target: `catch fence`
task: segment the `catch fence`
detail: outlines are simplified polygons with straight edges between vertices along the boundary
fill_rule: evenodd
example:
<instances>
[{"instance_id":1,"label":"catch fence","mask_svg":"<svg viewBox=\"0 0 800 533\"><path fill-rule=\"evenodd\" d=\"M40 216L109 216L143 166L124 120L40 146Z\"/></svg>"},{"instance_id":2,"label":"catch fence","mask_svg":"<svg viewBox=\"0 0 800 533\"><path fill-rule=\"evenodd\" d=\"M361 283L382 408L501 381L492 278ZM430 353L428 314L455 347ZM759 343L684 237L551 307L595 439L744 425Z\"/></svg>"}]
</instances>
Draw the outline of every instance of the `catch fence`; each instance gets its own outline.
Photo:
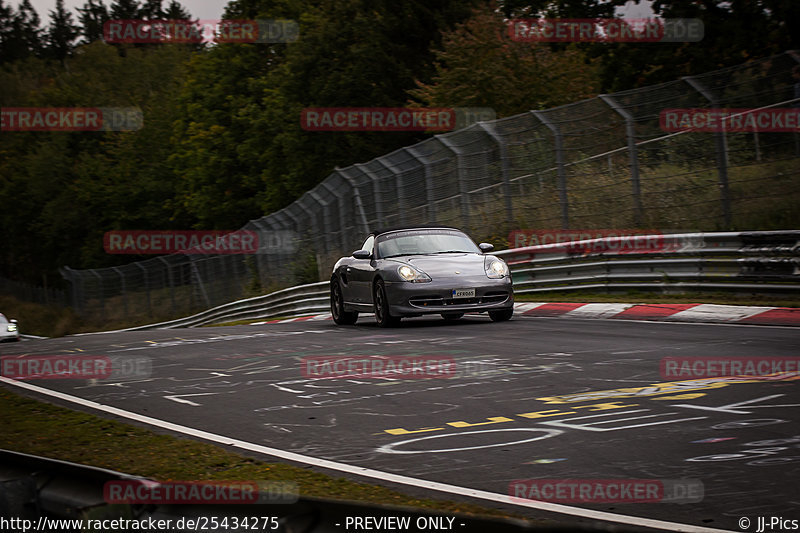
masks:
<instances>
[{"instance_id":1,"label":"catch fence","mask_svg":"<svg viewBox=\"0 0 800 533\"><path fill-rule=\"evenodd\" d=\"M335 260L359 247L366 233L373 228L422 224L437 224L460 227L477 239L505 248L509 231L523 229L621 229L654 228L666 233L711 231L791 229L800 222L800 134L796 132L665 132L663 110L704 108L739 109L800 107L792 72L800 63L800 53L790 52L667 83L600 96L551 109L532 111L437 135L372 160L336 169L323 181L287 207L246 224L242 229L260 233L261 247L254 255L169 255L114 268L84 270L62 269L74 308L82 315L147 323L186 315L249 296L326 279Z\"/></svg>"}]
</instances>

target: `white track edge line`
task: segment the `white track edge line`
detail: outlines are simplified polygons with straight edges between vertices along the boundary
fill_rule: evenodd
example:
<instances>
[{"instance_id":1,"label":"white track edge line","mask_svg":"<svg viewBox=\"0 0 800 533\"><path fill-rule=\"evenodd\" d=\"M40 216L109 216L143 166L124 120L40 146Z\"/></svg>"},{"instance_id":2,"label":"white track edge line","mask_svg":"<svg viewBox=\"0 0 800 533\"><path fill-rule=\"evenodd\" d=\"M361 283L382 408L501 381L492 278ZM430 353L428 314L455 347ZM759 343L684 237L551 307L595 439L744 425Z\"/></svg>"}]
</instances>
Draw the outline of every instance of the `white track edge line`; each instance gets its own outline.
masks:
<instances>
[{"instance_id":1,"label":"white track edge line","mask_svg":"<svg viewBox=\"0 0 800 533\"><path fill-rule=\"evenodd\" d=\"M453 494L580 517L678 532L697 533L717 533L730 531L598 511L534 500L523 500L502 494L420 479L303 455L232 438L142 415L60 392L0 376L1 382L73 403L146 424L221 444L297 462L361 476Z\"/></svg>"}]
</instances>

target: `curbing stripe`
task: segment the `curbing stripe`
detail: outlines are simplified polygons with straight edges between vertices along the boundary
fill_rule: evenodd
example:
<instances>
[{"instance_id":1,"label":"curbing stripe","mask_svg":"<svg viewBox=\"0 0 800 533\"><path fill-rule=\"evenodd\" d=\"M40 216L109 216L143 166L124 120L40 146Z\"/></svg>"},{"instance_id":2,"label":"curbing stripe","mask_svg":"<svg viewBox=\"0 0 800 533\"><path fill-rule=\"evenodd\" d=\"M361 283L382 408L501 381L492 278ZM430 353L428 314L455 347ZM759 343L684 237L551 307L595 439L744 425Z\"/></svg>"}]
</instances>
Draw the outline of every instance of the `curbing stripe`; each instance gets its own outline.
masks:
<instances>
[{"instance_id":1,"label":"curbing stripe","mask_svg":"<svg viewBox=\"0 0 800 533\"><path fill-rule=\"evenodd\" d=\"M639 304L617 303L561 303L519 302L514 305L516 315L531 317L550 317L596 319L621 319L634 320L745 324L754 325L800 326L800 308L785 308L705 304ZM285 319L254 322L250 325L260 325L291 322L332 320L330 313L323 313Z\"/></svg>"}]
</instances>

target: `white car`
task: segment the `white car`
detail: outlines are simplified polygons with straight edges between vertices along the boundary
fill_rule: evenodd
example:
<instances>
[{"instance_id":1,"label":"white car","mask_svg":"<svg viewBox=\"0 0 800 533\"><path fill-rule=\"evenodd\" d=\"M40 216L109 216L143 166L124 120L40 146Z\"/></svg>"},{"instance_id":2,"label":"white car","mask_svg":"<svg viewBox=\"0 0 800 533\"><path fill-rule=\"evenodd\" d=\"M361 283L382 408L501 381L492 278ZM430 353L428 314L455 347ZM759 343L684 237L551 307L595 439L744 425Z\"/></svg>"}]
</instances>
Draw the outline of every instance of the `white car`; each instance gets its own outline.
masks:
<instances>
[{"instance_id":1,"label":"white car","mask_svg":"<svg viewBox=\"0 0 800 533\"><path fill-rule=\"evenodd\" d=\"M9 320L0 312L0 342L7 341L19 341L20 337L17 325L17 321L13 319Z\"/></svg>"}]
</instances>

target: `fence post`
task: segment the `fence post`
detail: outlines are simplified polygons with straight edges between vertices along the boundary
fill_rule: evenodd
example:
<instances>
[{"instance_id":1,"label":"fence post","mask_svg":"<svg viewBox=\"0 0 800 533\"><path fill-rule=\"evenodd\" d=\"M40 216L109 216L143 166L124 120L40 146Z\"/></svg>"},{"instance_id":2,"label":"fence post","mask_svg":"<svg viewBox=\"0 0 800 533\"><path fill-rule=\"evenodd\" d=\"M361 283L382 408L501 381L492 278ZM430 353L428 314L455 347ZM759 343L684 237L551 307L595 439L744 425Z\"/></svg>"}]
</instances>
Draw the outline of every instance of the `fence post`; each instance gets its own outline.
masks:
<instances>
[{"instance_id":1,"label":"fence post","mask_svg":"<svg viewBox=\"0 0 800 533\"><path fill-rule=\"evenodd\" d=\"M537 111L530 112L545 125L554 134L554 145L556 156L559 196L562 219L562 229L569 229L569 215L568 194L564 160L563 139L560 129L546 117L543 112Z\"/></svg>"},{"instance_id":2,"label":"fence post","mask_svg":"<svg viewBox=\"0 0 800 533\"><path fill-rule=\"evenodd\" d=\"M327 183L327 178L319 184L337 198L339 225L339 240L342 253L346 253L347 244L345 231L346 221L344 202L343 195ZM331 232L332 226L329 229Z\"/></svg>"},{"instance_id":3,"label":"fence post","mask_svg":"<svg viewBox=\"0 0 800 533\"><path fill-rule=\"evenodd\" d=\"M364 175L368 176L372 184L373 190L373 201L375 209L376 222L379 227L383 227L385 226L382 203L383 199L381 193L380 180L363 164L358 163L353 165L360 170Z\"/></svg>"},{"instance_id":4,"label":"fence post","mask_svg":"<svg viewBox=\"0 0 800 533\"><path fill-rule=\"evenodd\" d=\"M319 238L322 245L323 253L328 254L331 250L328 242L323 235L323 229L328 229L333 227L330 218L330 214L329 203L324 202L320 195L316 191L312 189L309 193L312 199L316 201L322 209L322 226L317 226L319 233Z\"/></svg>"},{"instance_id":5,"label":"fence post","mask_svg":"<svg viewBox=\"0 0 800 533\"><path fill-rule=\"evenodd\" d=\"M211 307L210 301L207 293L200 273L193 256L190 256L191 266L191 270L193 277L196 277L197 281L197 285L204 300L206 307L206 309L210 309Z\"/></svg>"},{"instance_id":6,"label":"fence post","mask_svg":"<svg viewBox=\"0 0 800 533\"><path fill-rule=\"evenodd\" d=\"M459 187L460 203L462 223L465 229L470 228L470 200L463 162L462 154L449 139L440 134L434 136L440 143L454 154L456 161L456 165L457 179Z\"/></svg>"},{"instance_id":7,"label":"fence post","mask_svg":"<svg viewBox=\"0 0 800 533\"><path fill-rule=\"evenodd\" d=\"M117 267L112 267L112 269L119 275L121 284L121 290L123 301L123 306L126 317L129 313L128 300L127 296L126 285L125 277L121 270Z\"/></svg>"},{"instance_id":8,"label":"fence post","mask_svg":"<svg viewBox=\"0 0 800 533\"><path fill-rule=\"evenodd\" d=\"M402 173L392 163L383 161L380 157L375 159L385 168L395 175L395 185L397 194L396 196L398 204L399 215L400 221L400 225L405 225L407 219L406 214L407 210L405 193Z\"/></svg>"},{"instance_id":9,"label":"fence post","mask_svg":"<svg viewBox=\"0 0 800 533\"><path fill-rule=\"evenodd\" d=\"M424 156L419 155L418 151L412 147L402 149L409 154L422 165L424 174L426 194L426 198L428 210L428 222L434 224L436 223L437 215L436 203L435 201L433 187L433 179L430 170L430 165L423 160Z\"/></svg>"},{"instance_id":10,"label":"fence post","mask_svg":"<svg viewBox=\"0 0 800 533\"><path fill-rule=\"evenodd\" d=\"M503 186L503 191L508 229L510 229L513 222L513 208L510 181L510 159L508 155L508 149L507 145L501 136L494 130L494 124L488 124L484 122L478 122L477 126L481 128L487 135L497 143L501 161L501 175Z\"/></svg>"},{"instance_id":11,"label":"fence post","mask_svg":"<svg viewBox=\"0 0 800 533\"><path fill-rule=\"evenodd\" d=\"M360 219L362 226L362 231L364 235L368 234L370 230L361 198L360 193L354 179L347 173L347 169L343 169L336 167L335 170L341 177L345 179L352 189L354 197L354 201L359 214Z\"/></svg>"},{"instance_id":12,"label":"fence post","mask_svg":"<svg viewBox=\"0 0 800 533\"><path fill-rule=\"evenodd\" d=\"M638 158L638 151L636 143L635 122L632 115L615 101L611 95L602 94L598 97L621 116L625 120L630 169L634 203L634 224L638 227L642 225L643 211L641 199L640 180ZM611 159L609 154L609 167Z\"/></svg>"},{"instance_id":13,"label":"fence post","mask_svg":"<svg viewBox=\"0 0 800 533\"><path fill-rule=\"evenodd\" d=\"M157 256L157 260L158 259L163 262L166 268L167 277L170 289L171 307L170 311L171 315L176 315L175 302L174 285L172 273L171 266L167 260L162 256Z\"/></svg>"},{"instance_id":14,"label":"fence post","mask_svg":"<svg viewBox=\"0 0 800 533\"><path fill-rule=\"evenodd\" d=\"M98 278L99 286L99 290L101 305L101 313L105 315L105 301L104 286L102 276L94 269L89 270L94 276Z\"/></svg>"},{"instance_id":15,"label":"fence post","mask_svg":"<svg viewBox=\"0 0 800 533\"><path fill-rule=\"evenodd\" d=\"M142 270L144 278L146 295L147 311L149 315L152 315L150 295L149 282L147 270L140 262L135 262L136 266Z\"/></svg>"},{"instance_id":16,"label":"fence post","mask_svg":"<svg viewBox=\"0 0 800 533\"><path fill-rule=\"evenodd\" d=\"M71 288L70 295L71 305L80 316L85 312L85 303L81 295L82 291L82 286L79 288L77 278L79 274L68 266L59 268L59 272L63 279L70 283ZM79 281L82 283L82 279Z\"/></svg>"},{"instance_id":17,"label":"fence post","mask_svg":"<svg viewBox=\"0 0 800 533\"><path fill-rule=\"evenodd\" d=\"M731 230L731 207L728 176L728 164L727 143L724 131L718 131L714 133L716 148L716 155L721 199L725 230ZM697 80L689 75L680 79L685 81L705 98L709 101L713 109L719 108L719 101L716 96Z\"/></svg>"}]
</instances>

